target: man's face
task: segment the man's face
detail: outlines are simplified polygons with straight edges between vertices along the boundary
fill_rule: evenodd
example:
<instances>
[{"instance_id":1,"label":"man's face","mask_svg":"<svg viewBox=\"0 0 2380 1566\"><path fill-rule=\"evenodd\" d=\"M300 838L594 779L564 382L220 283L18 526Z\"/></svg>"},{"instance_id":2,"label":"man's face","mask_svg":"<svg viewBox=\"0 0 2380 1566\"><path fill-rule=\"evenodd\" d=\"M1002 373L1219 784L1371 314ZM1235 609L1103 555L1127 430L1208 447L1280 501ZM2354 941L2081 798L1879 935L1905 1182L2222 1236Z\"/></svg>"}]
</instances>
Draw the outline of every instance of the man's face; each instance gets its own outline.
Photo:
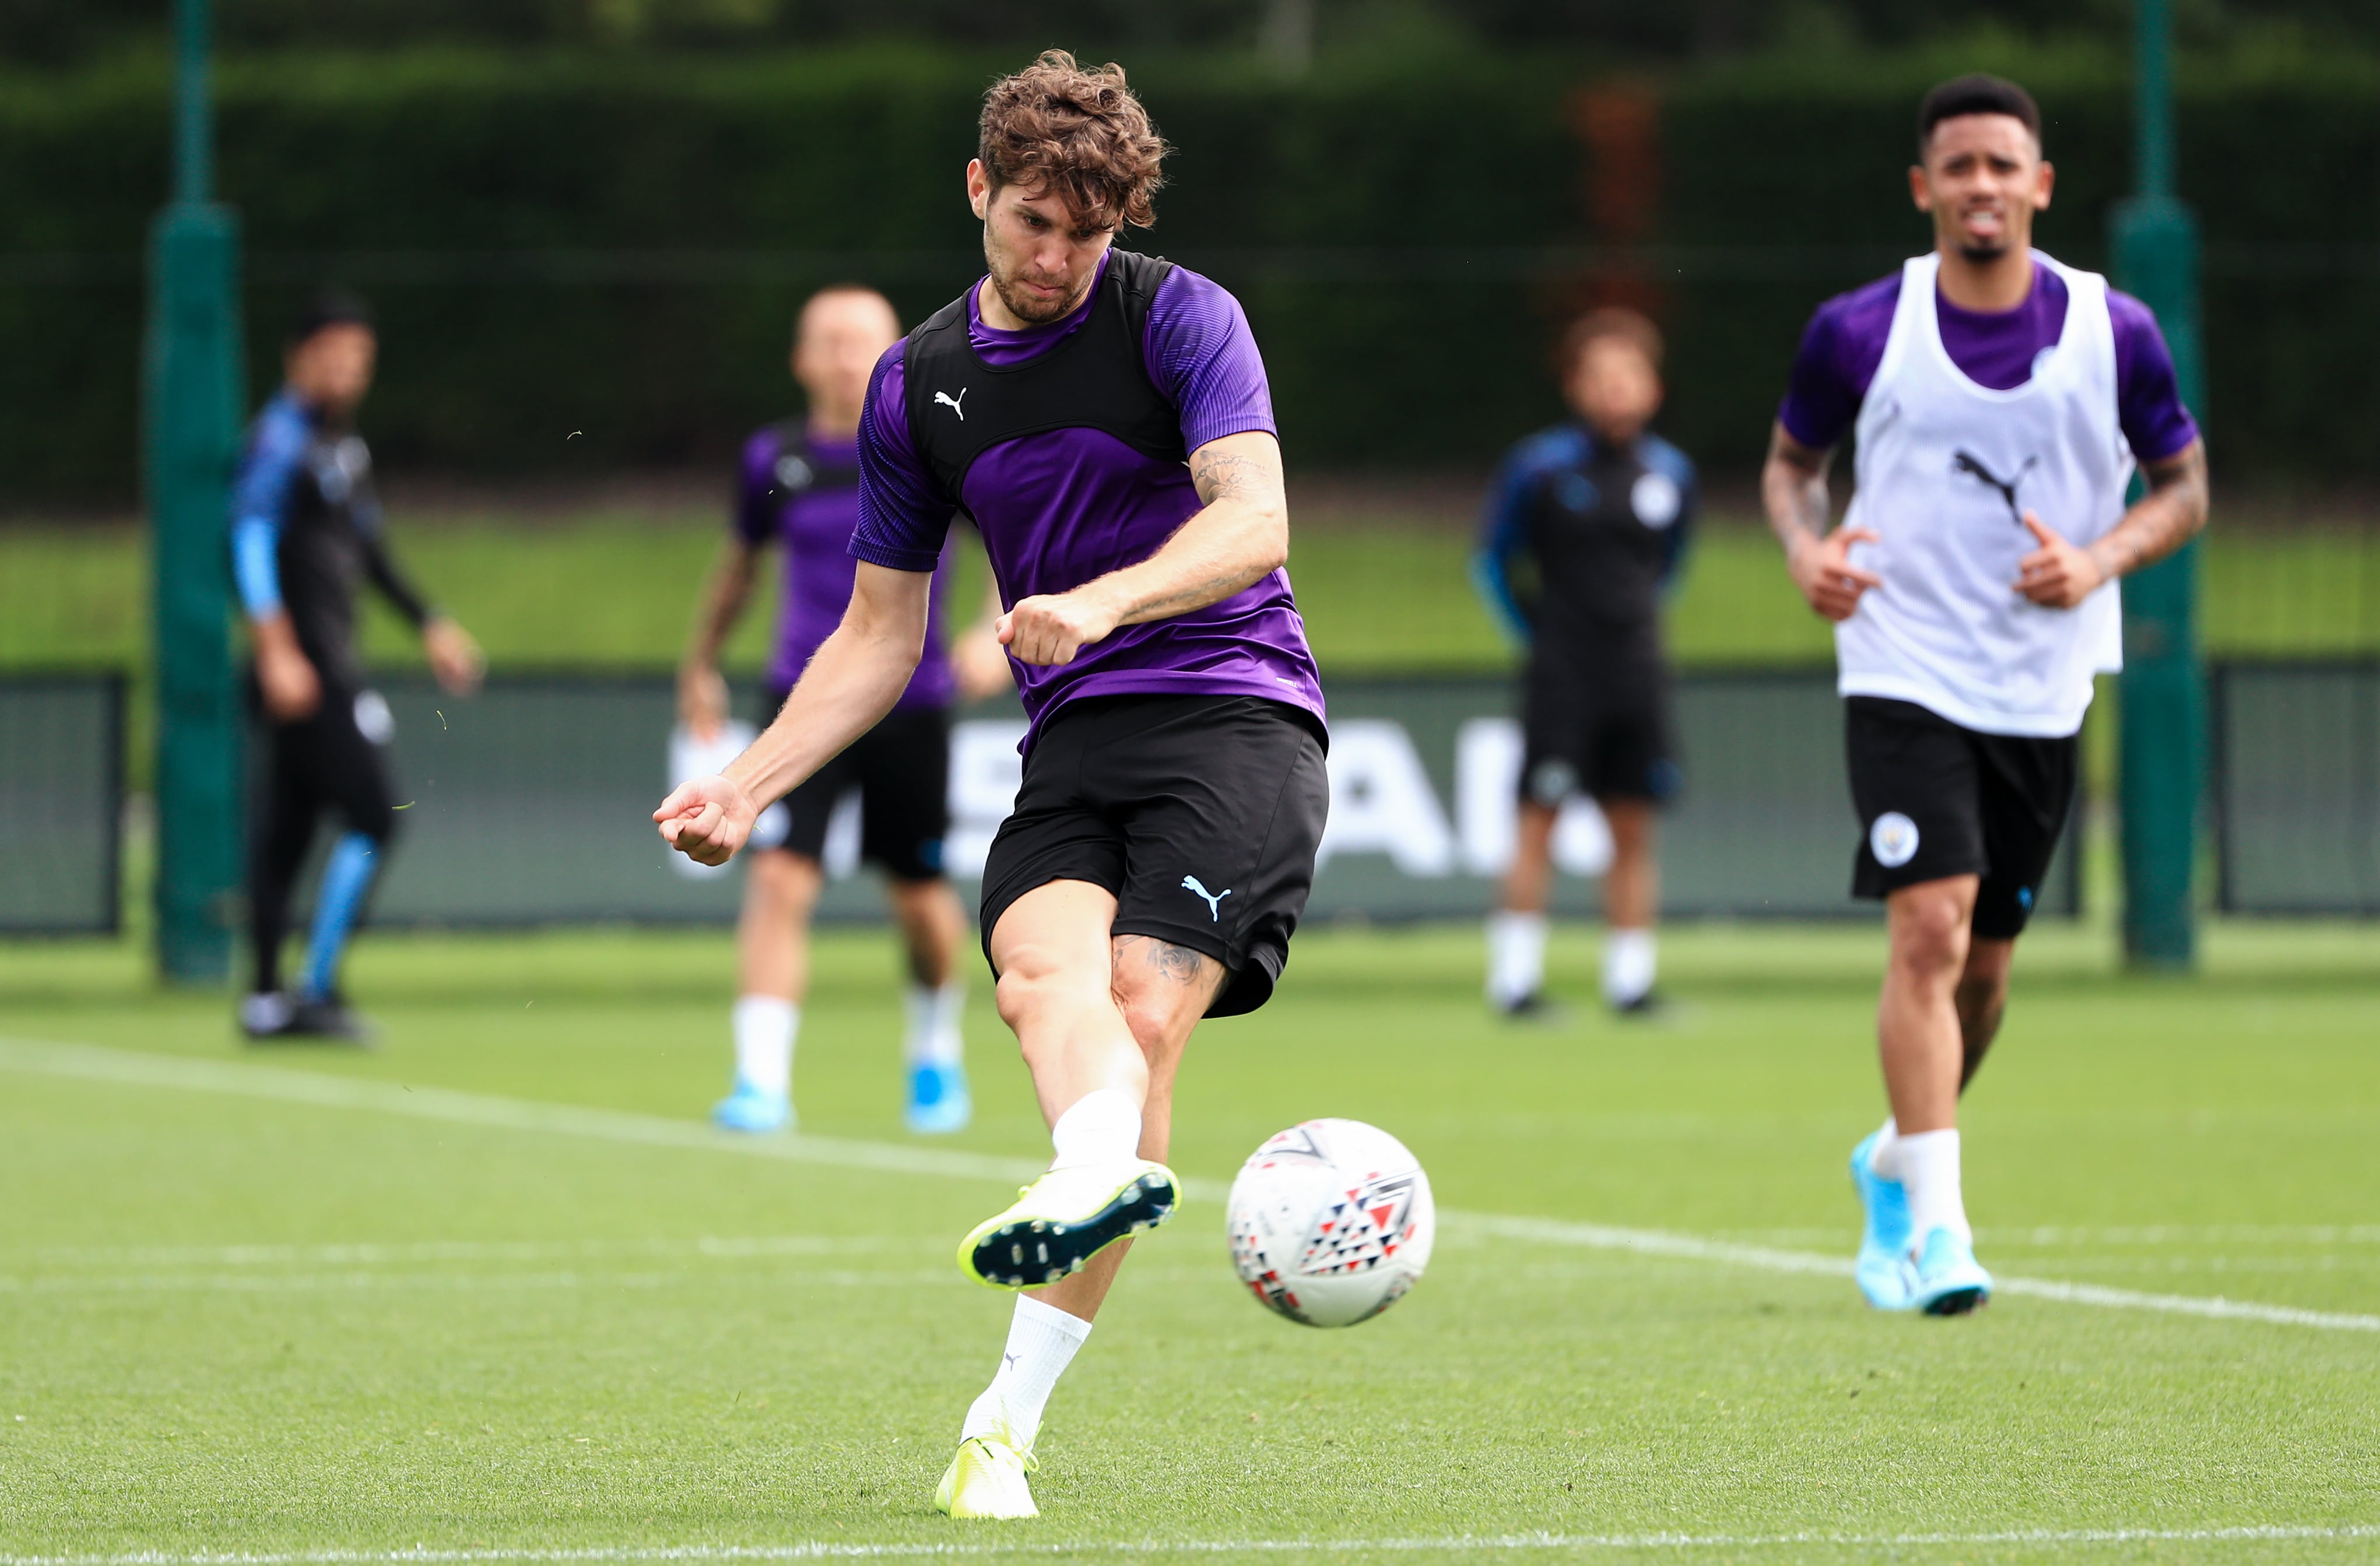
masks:
<instances>
[{"instance_id":1,"label":"man's face","mask_svg":"<svg viewBox=\"0 0 2380 1566\"><path fill-rule=\"evenodd\" d=\"M285 379L306 403L335 418L352 413L370 387L376 361L376 335L370 327L358 323L341 322L322 327L289 350L285 363Z\"/></svg>"},{"instance_id":2,"label":"man's face","mask_svg":"<svg viewBox=\"0 0 2380 1566\"><path fill-rule=\"evenodd\" d=\"M1928 139L1923 164L1910 170L1912 198L1918 209L1933 214L1937 240L1971 261L1986 261L2030 248L2034 212L2049 207L2055 170L2041 158L2038 144L2022 121L2010 115L1975 113L1937 121Z\"/></svg>"},{"instance_id":3,"label":"man's face","mask_svg":"<svg viewBox=\"0 0 2380 1566\"><path fill-rule=\"evenodd\" d=\"M1564 390L1572 407L1599 435L1617 443L1632 442L1641 434L1660 405L1663 390L1658 372L1642 348L1624 338L1614 336L1592 338L1583 348L1573 364Z\"/></svg>"},{"instance_id":4,"label":"man's face","mask_svg":"<svg viewBox=\"0 0 2380 1566\"><path fill-rule=\"evenodd\" d=\"M1026 323L1040 324L1061 320L1083 300L1113 238L1113 228L1083 228L1059 196L1012 184L993 189L981 161L970 162L966 179L972 209L984 223L984 250L993 290L1009 311Z\"/></svg>"},{"instance_id":5,"label":"man's face","mask_svg":"<svg viewBox=\"0 0 2380 1566\"><path fill-rule=\"evenodd\" d=\"M899 336L899 326L890 305L879 295L858 290L842 290L817 296L804 307L792 358L793 374L808 395L814 408L855 411L862 406L874 364Z\"/></svg>"}]
</instances>

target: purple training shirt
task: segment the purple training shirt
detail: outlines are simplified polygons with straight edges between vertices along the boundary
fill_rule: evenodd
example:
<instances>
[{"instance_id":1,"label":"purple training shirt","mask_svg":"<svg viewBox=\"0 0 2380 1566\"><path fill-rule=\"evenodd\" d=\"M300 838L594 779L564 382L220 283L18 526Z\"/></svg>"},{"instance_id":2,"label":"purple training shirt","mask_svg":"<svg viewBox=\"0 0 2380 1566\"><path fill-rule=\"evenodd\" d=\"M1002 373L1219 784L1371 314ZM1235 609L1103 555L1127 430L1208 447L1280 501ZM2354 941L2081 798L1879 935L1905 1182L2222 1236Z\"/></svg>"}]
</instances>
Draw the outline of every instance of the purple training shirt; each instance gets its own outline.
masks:
<instances>
[{"instance_id":1,"label":"purple training shirt","mask_svg":"<svg viewBox=\"0 0 2380 1566\"><path fill-rule=\"evenodd\" d=\"M1816 310L1803 337L1779 418L1793 439L1815 450L1831 449L1850 431L1884 353L1902 283L1899 273L1828 300ZM2039 354L2060 340L2070 291L2058 273L2035 261L2033 285L2023 304L2005 312L1974 312L1937 296L1937 319L1945 349L1959 369L1980 386L2005 392L2026 383ZM2141 301L2110 288L2107 297L2114 338L2119 424L2137 461L2151 462L2173 456L2197 438L2199 430L2179 395L2174 364L2153 314Z\"/></svg>"},{"instance_id":2,"label":"purple training shirt","mask_svg":"<svg viewBox=\"0 0 2380 1566\"><path fill-rule=\"evenodd\" d=\"M894 570L932 569L956 502L977 521L1005 606L1026 597L1067 591L1109 572L1148 560L1200 505L1185 466L1149 458L1104 431L1074 426L993 445L972 463L957 497L943 494L913 443L906 418L905 338L878 362L860 426L859 522L848 546L855 556ZM1075 698L1125 694L1250 696L1288 703L1323 719L1318 676L1285 570L1277 570L1240 592L1200 610L1118 630L1058 667L1012 662L1033 735L1061 704ZM1151 298L1142 354L1151 382L1178 411L1186 451L1234 432L1276 431L1263 363L1237 300L1211 281L1177 266ZM1083 326L1103 294L1106 261L1083 304L1060 322L1019 332L1000 331L981 322L977 288L967 293L970 345L988 364L1005 368L1044 354Z\"/></svg>"},{"instance_id":3,"label":"purple training shirt","mask_svg":"<svg viewBox=\"0 0 2380 1566\"><path fill-rule=\"evenodd\" d=\"M755 549L774 541L783 547L784 587L768 681L772 688L790 689L820 646L843 620L854 589L856 566L850 547L859 515L859 487L832 475L851 473L856 463L857 439L808 433L809 453L828 473L806 489L780 485L778 465L788 456L783 427L771 426L756 432L744 445L735 520L736 533ZM938 570L930 591L928 630L923 656L896 707L905 710L947 708L956 697L956 679L947 655L942 607L943 574Z\"/></svg>"}]
</instances>

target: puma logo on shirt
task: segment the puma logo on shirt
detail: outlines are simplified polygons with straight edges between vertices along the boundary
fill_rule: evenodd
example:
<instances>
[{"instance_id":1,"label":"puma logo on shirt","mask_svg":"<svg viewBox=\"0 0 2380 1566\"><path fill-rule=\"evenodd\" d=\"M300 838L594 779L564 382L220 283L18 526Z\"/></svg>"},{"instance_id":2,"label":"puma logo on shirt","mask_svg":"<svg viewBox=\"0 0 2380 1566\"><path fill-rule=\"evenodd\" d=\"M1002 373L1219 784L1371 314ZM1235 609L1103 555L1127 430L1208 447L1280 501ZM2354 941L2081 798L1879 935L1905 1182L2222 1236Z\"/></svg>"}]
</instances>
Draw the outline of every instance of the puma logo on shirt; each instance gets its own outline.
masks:
<instances>
[{"instance_id":1,"label":"puma logo on shirt","mask_svg":"<svg viewBox=\"0 0 2380 1566\"><path fill-rule=\"evenodd\" d=\"M955 399L948 394L941 392L933 393L933 403L940 405L947 405L957 414L961 421L965 420L963 404L967 389L963 387Z\"/></svg>"},{"instance_id":2,"label":"puma logo on shirt","mask_svg":"<svg viewBox=\"0 0 2380 1566\"><path fill-rule=\"evenodd\" d=\"M1954 452L1951 464L1952 471L1970 475L1999 492L2008 505L2012 520L2022 527L2022 512L2016 500L2016 492L2026 475L2038 462L2038 455L2029 455L2011 478L2001 480L1982 460L1964 449Z\"/></svg>"},{"instance_id":3,"label":"puma logo on shirt","mask_svg":"<svg viewBox=\"0 0 2380 1566\"><path fill-rule=\"evenodd\" d=\"M1185 876L1181 884L1183 889L1190 891L1209 904L1211 922L1220 922L1220 901L1232 894L1231 888L1219 892L1210 893L1196 876Z\"/></svg>"}]
</instances>

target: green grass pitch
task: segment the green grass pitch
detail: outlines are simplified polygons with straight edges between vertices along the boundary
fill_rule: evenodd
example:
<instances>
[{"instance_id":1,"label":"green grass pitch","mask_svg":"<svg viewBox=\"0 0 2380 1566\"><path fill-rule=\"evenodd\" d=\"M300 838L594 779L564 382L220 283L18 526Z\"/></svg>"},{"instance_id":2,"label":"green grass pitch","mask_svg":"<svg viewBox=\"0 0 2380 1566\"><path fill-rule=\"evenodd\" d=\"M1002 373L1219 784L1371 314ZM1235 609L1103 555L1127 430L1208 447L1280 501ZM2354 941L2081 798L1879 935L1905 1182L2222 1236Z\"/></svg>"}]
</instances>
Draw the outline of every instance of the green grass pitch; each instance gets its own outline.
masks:
<instances>
[{"instance_id":1,"label":"green grass pitch","mask_svg":"<svg viewBox=\"0 0 2380 1566\"><path fill-rule=\"evenodd\" d=\"M1968 1109L1968 1186L1984 1256L2012 1286L1979 1317L1948 1322L1873 1316L1838 1270L1855 1236L1842 1156L1879 1114L1868 1039L1878 939L1874 929L1682 929L1666 948L1678 1012L1659 1025L1493 1026L1477 1003L1475 931L1309 931L1271 1008L1201 1031L1183 1083L1175 1164L1206 1192L1269 1132L1314 1113L1371 1119L1415 1147L1448 1210L1430 1277L1382 1319L1330 1333L1263 1314L1231 1276L1211 1196L1145 1244L1050 1409L1038 1524L955 1525L929 1510L959 1417L999 1351L1007 1302L956 1274L952 1247L1046 1147L1023 1073L979 987L968 1024L981 1118L948 1144L900 1132L892 952L874 931L828 936L797 1062L806 1140L735 1144L700 1123L723 1078L729 942L719 933L369 938L350 977L386 1030L379 1054L238 1049L222 999L152 993L120 944L0 949L0 1561L196 1558L899 1559L1563 1560L2353 1561L2380 1555L2380 936L2340 928L2216 929L2206 977L2176 983L2115 977L2103 931L2046 929L2029 941L2004 1042ZM1557 937L1557 987L1591 996L1592 935Z\"/></svg>"}]
</instances>

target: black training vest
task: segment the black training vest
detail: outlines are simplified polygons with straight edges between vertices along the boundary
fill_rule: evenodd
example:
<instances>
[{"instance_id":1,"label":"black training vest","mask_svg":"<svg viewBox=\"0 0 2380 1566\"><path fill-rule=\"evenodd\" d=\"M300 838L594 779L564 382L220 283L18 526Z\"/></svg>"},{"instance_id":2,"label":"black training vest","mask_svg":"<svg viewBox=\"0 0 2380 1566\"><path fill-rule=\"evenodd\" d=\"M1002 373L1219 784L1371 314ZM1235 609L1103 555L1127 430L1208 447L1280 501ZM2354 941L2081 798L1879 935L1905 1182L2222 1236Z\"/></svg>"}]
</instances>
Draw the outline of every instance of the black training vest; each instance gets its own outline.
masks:
<instances>
[{"instance_id":1,"label":"black training vest","mask_svg":"<svg viewBox=\"0 0 2380 1566\"><path fill-rule=\"evenodd\" d=\"M1087 321L1062 344L1023 363L999 369L984 363L968 340L968 296L946 305L909 335L905 352L905 408L912 443L943 492L956 503L972 463L990 446L1028 435L1066 428L1099 429L1156 461L1186 462L1178 413L1148 375L1141 342L1151 301L1173 266L1163 259L1113 249Z\"/></svg>"},{"instance_id":2,"label":"black training vest","mask_svg":"<svg viewBox=\"0 0 2380 1566\"><path fill-rule=\"evenodd\" d=\"M779 509L795 498L814 489L849 489L859 482L859 467L856 449L850 455L830 460L814 451L808 438L808 419L795 416L768 427L777 444L777 455L772 465L767 503Z\"/></svg>"}]
</instances>

